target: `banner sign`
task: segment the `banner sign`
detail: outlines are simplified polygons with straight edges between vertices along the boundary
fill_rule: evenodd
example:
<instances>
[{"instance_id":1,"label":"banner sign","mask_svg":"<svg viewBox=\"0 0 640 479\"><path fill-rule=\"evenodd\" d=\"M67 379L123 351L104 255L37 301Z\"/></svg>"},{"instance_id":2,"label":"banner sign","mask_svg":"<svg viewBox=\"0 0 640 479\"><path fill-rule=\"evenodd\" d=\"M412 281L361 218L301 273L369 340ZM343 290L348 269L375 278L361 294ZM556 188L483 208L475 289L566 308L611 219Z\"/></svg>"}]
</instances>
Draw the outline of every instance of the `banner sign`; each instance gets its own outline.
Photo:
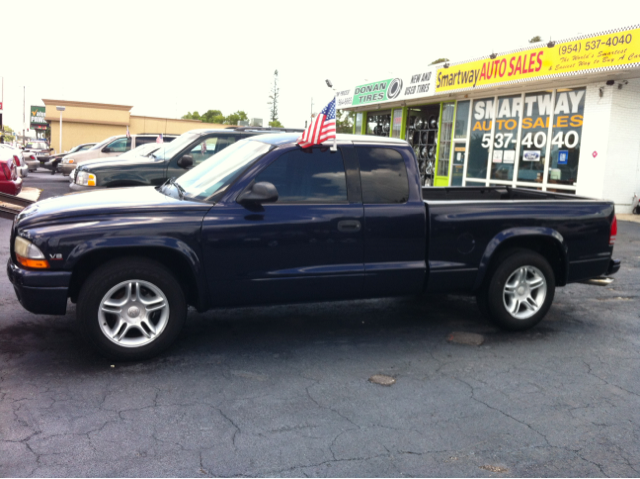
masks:
<instances>
[{"instance_id":1,"label":"banner sign","mask_svg":"<svg viewBox=\"0 0 640 479\"><path fill-rule=\"evenodd\" d=\"M512 83L518 81L566 76L582 72L596 72L600 70L614 70L632 66L640 66L640 28L613 30L606 34L581 37L549 45L539 45L533 48L470 62L463 63L446 68L439 67L435 81L435 92L439 93L495 85Z\"/></svg>"},{"instance_id":2,"label":"banner sign","mask_svg":"<svg viewBox=\"0 0 640 479\"><path fill-rule=\"evenodd\" d=\"M357 86L351 89L339 91L336 95L337 101L336 105L338 109L371 104L379 104L394 101L394 102L412 99L429 97L435 94L434 82L436 69L432 67L428 67L421 69L417 69L411 74L399 77L382 80Z\"/></svg>"},{"instance_id":3,"label":"banner sign","mask_svg":"<svg viewBox=\"0 0 640 479\"><path fill-rule=\"evenodd\" d=\"M46 129L48 125L47 121L45 119L45 106L31 106L30 111L30 123L32 129Z\"/></svg>"}]
</instances>

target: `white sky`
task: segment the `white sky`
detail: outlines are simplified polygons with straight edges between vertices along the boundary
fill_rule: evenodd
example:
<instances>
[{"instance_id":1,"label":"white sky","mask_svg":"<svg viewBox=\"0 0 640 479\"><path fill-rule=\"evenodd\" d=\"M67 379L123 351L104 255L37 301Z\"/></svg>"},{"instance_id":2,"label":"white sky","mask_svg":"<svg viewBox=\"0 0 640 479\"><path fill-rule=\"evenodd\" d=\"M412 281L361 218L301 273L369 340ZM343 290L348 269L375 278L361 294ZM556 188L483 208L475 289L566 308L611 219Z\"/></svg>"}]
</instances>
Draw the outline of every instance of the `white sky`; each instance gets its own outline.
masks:
<instances>
[{"instance_id":1,"label":"white sky","mask_svg":"<svg viewBox=\"0 0 640 479\"><path fill-rule=\"evenodd\" d=\"M620 0L613 2L538 0L530 2L506 1L341 1L303 2L270 0L150 2L137 0L119 1L50 1L18 0L2 4L0 74L4 79L4 124L21 131L23 114L23 85L26 89L26 122L30 105L43 105L42 98L133 105L132 114L177 118L190 111L221 110L225 115L240 109L268 123L268 97L276 68L279 72L280 93L279 120L287 127L303 127L311 112L311 97L318 112L334 95L324 82L329 77L337 88L386 78L393 74L422 68L443 55L455 62L525 46L529 38L539 34L545 41L632 25L640 20L640 0Z\"/></svg>"}]
</instances>

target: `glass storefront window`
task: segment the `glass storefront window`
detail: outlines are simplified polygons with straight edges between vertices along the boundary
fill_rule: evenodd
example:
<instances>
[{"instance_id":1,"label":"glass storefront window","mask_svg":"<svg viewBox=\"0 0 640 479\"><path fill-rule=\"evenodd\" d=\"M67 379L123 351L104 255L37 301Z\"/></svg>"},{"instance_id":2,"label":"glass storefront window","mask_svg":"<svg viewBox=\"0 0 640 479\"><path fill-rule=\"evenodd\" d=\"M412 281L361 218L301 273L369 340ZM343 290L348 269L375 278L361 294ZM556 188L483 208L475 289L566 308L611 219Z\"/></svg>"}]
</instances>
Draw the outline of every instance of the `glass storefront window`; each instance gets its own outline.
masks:
<instances>
[{"instance_id":1,"label":"glass storefront window","mask_svg":"<svg viewBox=\"0 0 640 479\"><path fill-rule=\"evenodd\" d=\"M585 88L569 90L557 90L554 114L554 124L552 133L548 180L550 184L574 185L577 180L581 133L584 115Z\"/></svg>"},{"instance_id":2,"label":"glass storefront window","mask_svg":"<svg viewBox=\"0 0 640 479\"><path fill-rule=\"evenodd\" d=\"M355 134L362 134L363 112L358 112L357 114L356 112L355 130Z\"/></svg>"},{"instance_id":3,"label":"glass storefront window","mask_svg":"<svg viewBox=\"0 0 640 479\"><path fill-rule=\"evenodd\" d=\"M397 108L399 109L394 109L393 114L393 120L392 137L397 138L401 138L401 128L402 124L403 108Z\"/></svg>"},{"instance_id":4,"label":"glass storefront window","mask_svg":"<svg viewBox=\"0 0 640 479\"><path fill-rule=\"evenodd\" d=\"M453 120L455 105L454 103L446 103L448 104L443 104L440 131L440 141L438 159L437 176L447 176L449 169L449 162L451 150L451 141L453 125Z\"/></svg>"},{"instance_id":5,"label":"glass storefront window","mask_svg":"<svg viewBox=\"0 0 640 479\"><path fill-rule=\"evenodd\" d=\"M368 112L367 117L367 135L371 135L388 137L390 133L391 121L391 110L385 110L383 111Z\"/></svg>"},{"instance_id":6,"label":"glass storefront window","mask_svg":"<svg viewBox=\"0 0 640 479\"><path fill-rule=\"evenodd\" d=\"M454 134L456 139L466 139L468 129L470 101L466 100L457 103L457 107L455 119L455 132Z\"/></svg>"},{"instance_id":7,"label":"glass storefront window","mask_svg":"<svg viewBox=\"0 0 640 479\"><path fill-rule=\"evenodd\" d=\"M495 121L495 125L491 163L491 179L511 181L513 177L516 153L518 125L521 114L521 94L508 97L503 97L498 99L498 107Z\"/></svg>"},{"instance_id":8,"label":"glass storefront window","mask_svg":"<svg viewBox=\"0 0 640 479\"><path fill-rule=\"evenodd\" d=\"M521 138L521 145L518 170L518 180L522 181L542 183L546 158L547 136L552 110L552 92L539 92L526 94L524 99Z\"/></svg>"},{"instance_id":9,"label":"glass storefront window","mask_svg":"<svg viewBox=\"0 0 640 479\"><path fill-rule=\"evenodd\" d=\"M491 133L493 124L494 106L494 97L490 98L475 100L473 104L472 121L471 120L472 127L470 136L467 175L468 178L486 178L489 151L491 144Z\"/></svg>"}]
</instances>

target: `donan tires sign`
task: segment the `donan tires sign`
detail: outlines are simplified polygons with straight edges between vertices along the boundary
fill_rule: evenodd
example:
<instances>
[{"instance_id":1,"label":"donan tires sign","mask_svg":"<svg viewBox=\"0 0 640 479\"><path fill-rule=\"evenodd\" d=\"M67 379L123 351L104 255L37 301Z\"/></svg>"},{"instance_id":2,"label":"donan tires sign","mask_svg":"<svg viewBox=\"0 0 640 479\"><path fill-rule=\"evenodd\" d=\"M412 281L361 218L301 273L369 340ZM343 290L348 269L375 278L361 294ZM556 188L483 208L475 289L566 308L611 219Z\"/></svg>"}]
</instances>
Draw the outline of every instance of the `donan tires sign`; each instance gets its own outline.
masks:
<instances>
[{"instance_id":1,"label":"donan tires sign","mask_svg":"<svg viewBox=\"0 0 640 479\"><path fill-rule=\"evenodd\" d=\"M435 92L433 81L435 77L435 68L431 67L421 70L417 70L410 74L399 77L382 80L357 86L352 89L337 92L337 108L343 108L372 104L377 104L394 101L433 96Z\"/></svg>"}]
</instances>

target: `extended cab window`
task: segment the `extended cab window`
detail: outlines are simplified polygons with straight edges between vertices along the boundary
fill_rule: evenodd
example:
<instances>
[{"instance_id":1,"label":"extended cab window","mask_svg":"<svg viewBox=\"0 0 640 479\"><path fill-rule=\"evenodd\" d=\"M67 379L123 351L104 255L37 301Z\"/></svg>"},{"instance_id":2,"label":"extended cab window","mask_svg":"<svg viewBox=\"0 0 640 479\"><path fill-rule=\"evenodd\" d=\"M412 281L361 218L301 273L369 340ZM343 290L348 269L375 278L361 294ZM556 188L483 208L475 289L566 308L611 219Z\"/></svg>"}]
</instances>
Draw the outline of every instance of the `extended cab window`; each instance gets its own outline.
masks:
<instances>
[{"instance_id":1,"label":"extended cab window","mask_svg":"<svg viewBox=\"0 0 640 479\"><path fill-rule=\"evenodd\" d=\"M389 148L358 147L357 149L360 166L360 173L362 186L363 204L381 204L404 203L408 201L409 189L406 167L402 155L396 150Z\"/></svg>"},{"instance_id":2,"label":"extended cab window","mask_svg":"<svg viewBox=\"0 0 640 479\"><path fill-rule=\"evenodd\" d=\"M145 144L152 143L156 143L157 135L156 137L146 136L137 136L136 139L136 146L139 146Z\"/></svg>"},{"instance_id":3,"label":"extended cab window","mask_svg":"<svg viewBox=\"0 0 640 479\"><path fill-rule=\"evenodd\" d=\"M117 153L122 153L127 151L131 149L131 138L121 138L114 141L107 145L110 152Z\"/></svg>"},{"instance_id":4,"label":"extended cab window","mask_svg":"<svg viewBox=\"0 0 640 479\"><path fill-rule=\"evenodd\" d=\"M332 152L327 149L314 148L309 150L294 150L283 154L256 176L255 182L269 182L275 185L279 195L278 203L347 203L346 177L343 159L340 151Z\"/></svg>"}]
</instances>

